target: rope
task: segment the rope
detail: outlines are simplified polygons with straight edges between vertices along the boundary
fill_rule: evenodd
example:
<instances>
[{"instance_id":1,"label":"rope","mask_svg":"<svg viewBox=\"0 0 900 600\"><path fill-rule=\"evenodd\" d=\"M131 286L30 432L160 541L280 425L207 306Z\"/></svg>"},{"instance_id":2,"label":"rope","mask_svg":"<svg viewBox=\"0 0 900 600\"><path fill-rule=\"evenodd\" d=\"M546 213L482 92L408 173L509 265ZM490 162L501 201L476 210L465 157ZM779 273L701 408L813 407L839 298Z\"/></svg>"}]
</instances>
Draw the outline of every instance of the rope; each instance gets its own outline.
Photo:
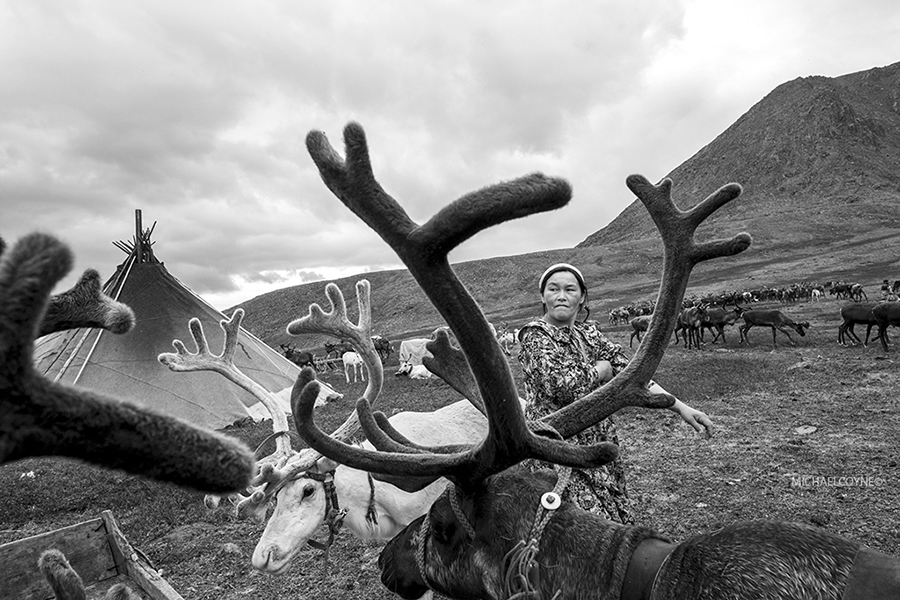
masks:
<instances>
[{"instance_id":1,"label":"rope","mask_svg":"<svg viewBox=\"0 0 900 600\"><path fill-rule=\"evenodd\" d=\"M375 507L375 490L374 479L371 473L367 473L370 490L370 495L365 518L367 522L377 525L378 524L377 515L377 511Z\"/></svg>"},{"instance_id":2,"label":"rope","mask_svg":"<svg viewBox=\"0 0 900 600\"><path fill-rule=\"evenodd\" d=\"M536 558L539 551L539 543L546 526L561 503L560 497L570 480L572 468L559 468L557 481L552 491L543 495L534 517L527 542L522 540L503 558L508 566L504 579L505 593L508 600L540 600L538 564ZM551 600L555 600L562 592L558 589Z\"/></svg>"},{"instance_id":3,"label":"rope","mask_svg":"<svg viewBox=\"0 0 900 600\"><path fill-rule=\"evenodd\" d=\"M420 527L415 540L416 546L416 563L422 580L429 589L428 581L425 569L425 553L426 537L430 529L430 521L427 513Z\"/></svg>"},{"instance_id":4,"label":"rope","mask_svg":"<svg viewBox=\"0 0 900 600\"><path fill-rule=\"evenodd\" d=\"M445 489L445 493L448 494L450 504L455 516L463 527L470 539L475 539L476 533L473 527L459 505L459 493L455 485L450 484Z\"/></svg>"},{"instance_id":5,"label":"rope","mask_svg":"<svg viewBox=\"0 0 900 600\"><path fill-rule=\"evenodd\" d=\"M334 471L328 471L322 474L309 472L305 475L313 480L322 481L326 498L326 509L325 520L327 523L329 531L329 536L328 541L323 543L312 540L307 540L308 544L313 547L324 551L325 555L325 562L327 567L330 548L334 542L336 536L342 527L344 519L347 513L346 509L340 509L338 498L333 479Z\"/></svg>"}]
</instances>

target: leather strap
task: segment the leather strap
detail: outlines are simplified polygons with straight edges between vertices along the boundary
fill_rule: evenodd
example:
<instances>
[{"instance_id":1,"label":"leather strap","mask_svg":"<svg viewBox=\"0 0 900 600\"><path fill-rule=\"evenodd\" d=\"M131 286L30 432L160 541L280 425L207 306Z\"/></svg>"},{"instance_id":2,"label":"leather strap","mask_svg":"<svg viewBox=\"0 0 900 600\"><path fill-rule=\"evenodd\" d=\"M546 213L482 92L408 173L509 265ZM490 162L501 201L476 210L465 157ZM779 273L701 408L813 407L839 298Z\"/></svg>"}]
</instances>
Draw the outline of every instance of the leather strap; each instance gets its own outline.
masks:
<instances>
[{"instance_id":1,"label":"leather strap","mask_svg":"<svg viewBox=\"0 0 900 600\"><path fill-rule=\"evenodd\" d=\"M621 600L649 600L657 574L664 561L677 545L657 538L647 538L640 543L633 553L626 571L620 596Z\"/></svg>"}]
</instances>

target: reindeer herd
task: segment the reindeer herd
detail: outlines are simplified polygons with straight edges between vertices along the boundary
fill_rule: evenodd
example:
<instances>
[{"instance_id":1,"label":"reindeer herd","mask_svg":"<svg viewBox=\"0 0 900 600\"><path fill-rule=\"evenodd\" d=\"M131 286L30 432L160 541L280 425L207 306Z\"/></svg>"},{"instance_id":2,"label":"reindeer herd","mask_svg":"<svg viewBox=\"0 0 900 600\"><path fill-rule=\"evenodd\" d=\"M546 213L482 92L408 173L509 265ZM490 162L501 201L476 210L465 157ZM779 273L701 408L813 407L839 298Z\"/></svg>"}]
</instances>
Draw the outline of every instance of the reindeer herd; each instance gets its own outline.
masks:
<instances>
[{"instance_id":1,"label":"reindeer herd","mask_svg":"<svg viewBox=\"0 0 900 600\"><path fill-rule=\"evenodd\" d=\"M727 184L685 212L673 204L669 179L654 185L639 174L627 177L626 184L648 210L662 237L665 253L659 293L630 365L605 385L537 422L527 422L506 353L475 300L456 275L447 256L459 244L493 225L566 206L573 192L565 180L535 174L482 188L448 205L423 224L415 223L374 178L364 130L353 122L344 129L345 155L340 155L321 132L310 132L306 144L327 188L394 250L454 333L458 348L443 331L430 343L426 366L464 396L464 400L430 413L399 413L389 418L377 409L384 382L383 363L373 343L368 281L357 283L358 323L350 322L342 292L333 283L325 287L331 310L312 304L307 315L286 324L288 335L324 334L348 341L367 370L366 389L343 424L330 434L317 427L315 405L321 390L314 368L304 367L293 389L290 412L296 431L310 447L298 451L292 447L287 417L272 394L241 373L232 362L242 310L221 323L227 337L220 355L211 353L199 323L189 323L197 352L174 340L175 353L162 353L158 360L174 371L212 370L253 392L272 413L274 453L250 460L246 447L160 420L172 437L152 440L122 436L92 451L98 440L80 436L78 456L208 491L208 507L229 498L238 516L268 521L251 559L262 572L283 573L306 542L326 550L342 526L363 539L389 540L377 559L383 585L407 600L437 592L449 598L528 599L585 598L678 599L900 598L900 560L819 528L767 520L740 522L677 543L648 527L610 523L561 498L571 468L593 468L615 459L619 449L609 441L591 446L572 445L565 440L626 407L662 408L675 402L669 394L652 394L646 389L676 331L690 348L702 342L704 328L724 340L726 326L742 319L741 340L757 325L787 334L790 328L802 336L808 324L793 322L778 310L718 310L699 304L686 313L682 303L692 269L701 262L739 254L752 243L746 232L725 240L695 242L693 233L704 220L742 193L739 184ZM4 345L5 359L17 361L0 382L29 392L16 395L11 407L32 418L53 394L68 394L88 409L70 419L91 419L91 409L127 418L126 405L103 398L77 397L59 385L37 381L23 365L52 284L45 284L27 295L39 304L15 335L29 343ZM0 459L59 452L59 448L19 444L4 413L0 413ZM181 451L197 468L209 463L212 468L185 476L151 458ZM900 325L900 314L876 304L872 311L877 326ZM519 463L535 458L557 467L533 473ZM852 314L840 333L849 337L865 315ZM19 274L5 264L0 271L0 290ZM323 523L329 531L326 543L310 539ZM177 438L191 442L185 449L170 442ZM210 460L197 458L208 443Z\"/></svg>"}]
</instances>

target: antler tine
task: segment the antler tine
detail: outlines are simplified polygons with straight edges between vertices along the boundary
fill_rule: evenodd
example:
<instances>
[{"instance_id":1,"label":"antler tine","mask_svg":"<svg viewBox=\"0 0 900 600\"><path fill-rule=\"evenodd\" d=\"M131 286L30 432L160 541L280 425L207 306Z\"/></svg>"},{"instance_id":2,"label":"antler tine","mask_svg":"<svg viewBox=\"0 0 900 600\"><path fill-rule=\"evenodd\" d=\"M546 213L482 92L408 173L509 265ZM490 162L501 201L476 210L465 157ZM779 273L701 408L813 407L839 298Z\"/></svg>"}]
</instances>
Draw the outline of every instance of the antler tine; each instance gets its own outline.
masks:
<instances>
[{"instance_id":1,"label":"antler tine","mask_svg":"<svg viewBox=\"0 0 900 600\"><path fill-rule=\"evenodd\" d=\"M371 300L371 286L368 280L363 279L356 283L359 323L354 325L347 316L347 307L342 293L337 285L333 283L326 284L325 292L331 304L331 310L327 313L316 303L310 305L308 315L288 324L287 333L294 335L323 333L348 340L362 359L369 373L369 378L363 395L373 403L380 393L383 385L383 368L380 357L375 349L372 339ZM356 432L355 428L346 437ZM340 427L345 428L346 423Z\"/></svg>"},{"instance_id":2,"label":"antler tine","mask_svg":"<svg viewBox=\"0 0 900 600\"><path fill-rule=\"evenodd\" d=\"M439 329L435 335L435 339L426 344L426 348L432 355L423 357L423 363L428 370L436 374L455 390L471 402L482 414L486 414L477 385L464 353L450 344L448 332L444 329Z\"/></svg>"},{"instance_id":3,"label":"antler tine","mask_svg":"<svg viewBox=\"0 0 900 600\"><path fill-rule=\"evenodd\" d=\"M239 334L240 327L244 314L243 309L236 309L230 319L220 321L220 325L226 335L221 356L211 353L200 320L196 318L189 319L189 328L197 349L196 353L189 352L182 341L175 339L172 343L177 353L161 353L158 357L159 362L165 365L174 372L185 372L209 370L220 374L250 393L264 405L272 417L274 433L279 434L276 439L276 455L281 456L288 456L293 452L287 435L288 429L288 421L275 396L259 384L246 375L235 365L233 360Z\"/></svg>"},{"instance_id":4,"label":"antler tine","mask_svg":"<svg viewBox=\"0 0 900 600\"><path fill-rule=\"evenodd\" d=\"M734 183L722 187L688 212L676 208L671 197L671 180L665 179L657 187L638 174L627 177L626 184L644 204L660 232L664 246L664 266L653 320L637 352L627 367L606 385L543 419L564 437L569 437L600 421L625 406L641 406L655 408L671 405L674 399L669 396L649 393L645 387L657 368L672 334L691 271L697 263L714 258L734 255L748 248L752 240L748 233L739 233L729 240L719 240L697 244L694 240L695 229L713 212L740 195L742 187Z\"/></svg>"},{"instance_id":5,"label":"antler tine","mask_svg":"<svg viewBox=\"0 0 900 600\"><path fill-rule=\"evenodd\" d=\"M80 328L103 328L117 334L125 333L134 326L135 316L131 308L103 293L98 272L93 269L87 269L73 288L65 292L51 297L40 326L38 337L60 330Z\"/></svg>"}]
</instances>

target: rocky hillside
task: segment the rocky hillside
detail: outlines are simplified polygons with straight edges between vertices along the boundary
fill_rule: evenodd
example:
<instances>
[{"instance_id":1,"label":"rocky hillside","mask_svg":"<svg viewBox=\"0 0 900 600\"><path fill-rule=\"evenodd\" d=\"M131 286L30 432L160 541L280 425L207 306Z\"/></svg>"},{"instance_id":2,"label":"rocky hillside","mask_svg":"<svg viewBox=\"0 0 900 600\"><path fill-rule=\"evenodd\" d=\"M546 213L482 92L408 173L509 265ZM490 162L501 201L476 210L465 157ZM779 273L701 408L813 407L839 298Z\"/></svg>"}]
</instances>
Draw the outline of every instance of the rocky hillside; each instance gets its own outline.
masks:
<instances>
[{"instance_id":1,"label":"rocky hillside","mask_svg":"<svg viewBox=\"0 0 900 600\"><path fill-rule=\"evenodd\" d=\"M722 236L736 228L752 232L757 242L777 244L789 239L793 245L829 243L868 234L876 237L896 231L900 209L900 62L890 66L834 78L818 77L797 78L776 88L703 149L667 175L674 181L674 197L683 209L694 205L726 182L739 182L745 189L740 201L720 211L704 225L706 235ZM610 224L587 238L579 246L595 246L655 238L654 225L637 199Z\"/></svg>"},{"instance_id":2,"label":"rocky hillside","mask_svg":"<svg viewBox=\"0 0 900 600\"><path fill-rule=\"evenodd\" d=\"M799 78L777 87L707 146L670 173L675 202L684 209L694 205L727 182L741 182L744 192L739 199L716 213L698 232L698 238L729 237L742 230L753 234L754 245L741 256L696 267L689 292L702 293L808 281L851 279L876 289L881 278L900 279L900 145L900 63L893 65L835 78L815 77ZM637 199L612 222L574 248L461 263L453 266L493 322L517 325L539 313L536 278L547 265L563 260L580 265L588 281L595 314L604 314L610 307L655 296L661 264L661 246L654 225ZM393 339L429 332L444 323L406 270L365 274L372 285L372 311L376 331ZM245 325L272 345L289 342L307 348L319 346L325 339L295 339L283 332L288 322L305 315L314 301L329 309L324 281L274 291L245 302ZM354 283L363 276L335 281L355 309Z\"/></svg>"}]
</instances>

